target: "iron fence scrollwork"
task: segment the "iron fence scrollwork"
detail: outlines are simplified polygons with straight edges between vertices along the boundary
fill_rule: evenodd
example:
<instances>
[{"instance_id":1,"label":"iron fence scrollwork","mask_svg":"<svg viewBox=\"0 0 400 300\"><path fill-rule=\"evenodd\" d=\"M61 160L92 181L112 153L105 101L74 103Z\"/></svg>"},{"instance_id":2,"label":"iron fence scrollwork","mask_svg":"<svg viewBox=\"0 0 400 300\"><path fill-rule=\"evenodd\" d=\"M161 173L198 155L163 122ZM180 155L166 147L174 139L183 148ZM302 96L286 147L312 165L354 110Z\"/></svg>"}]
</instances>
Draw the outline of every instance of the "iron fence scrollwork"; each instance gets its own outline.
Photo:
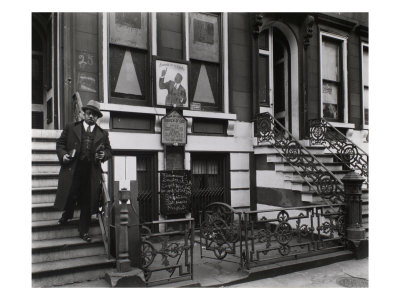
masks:
<instances>
[{"instance_id":1,"label":"iron fence scrollwork","mask_svg":"<svg viewBox=\"0 0 400 300\"><path fill-rule=\"evenodd\" d=\"M247 268L251 268L263 264L275 261L279 261L291 257L307 256L327 249L338 248L343 248L345 245L344 235L345 231L344 216L344 204L337 205L323 205L278 209L250 211L243 213L245 234L244 245L246 255L245 264Z\"/></svg>"},{"instance_id":2,"label":"iron fence scrollwork","mask_svg":"<svg viewBox=\"0 0 400 300\"><path fill-rule=\"evenodd\" d=\"M243 264L242 258L241 219L241 212L237 211L227 204L220 202L214 202L207 206L200 214L200 235L201 257L207 257L205 253L203 253L203 249L212 251L215 257L220 260L225 259L228 254L240 259L238 263ZM239 246L240 250L236 250Z\"/></svg>"},{"instance_id":3,"label":"iron fence scrollwork","mask_svg":"<svg viewBox=\"0 0 400 300\"><path fill-rule=\"evenodd\" d=\"M342 203L344 200L344 190L343 185L339 179L330 171L312 154L281 124L270 114L268 112L259 114L256 119L256 133L258 144L268 142L274 147L287 163L289 163L294 169L317 194L328 203Z\"/></svg>"},{"instance_id":4,"label":"iron fence scrollwork","mask_svg":"<svg viewBox=\"0 0 400 300\"><path fill-rule=\"evenodd\" d=\"M313 145L323 145L336 156L336 158L345 164L351 169L355 171L362 176L366 178L366 182L368 186L368 154L355 144L328 122L322 118L320 119L316 119L310 120L310 129L309 134L310 140Z\"/></svg>"},{"instance_id":5,"label":"iron fence scrollwork","mask_svg":"<svg viewBox=\"0 0 400 300\"><path fill-rule=\"evenodd\" d=\"M161 284L167 282L186 279L188 278L193 279L193 271L194 219L190 218L186 219L178 219L141 223L141 253L142 267L147 285ZM152 233L151 228L155 223L159 225L163 224L168 229L160 233Z\"/></svg>"}]
</instances>

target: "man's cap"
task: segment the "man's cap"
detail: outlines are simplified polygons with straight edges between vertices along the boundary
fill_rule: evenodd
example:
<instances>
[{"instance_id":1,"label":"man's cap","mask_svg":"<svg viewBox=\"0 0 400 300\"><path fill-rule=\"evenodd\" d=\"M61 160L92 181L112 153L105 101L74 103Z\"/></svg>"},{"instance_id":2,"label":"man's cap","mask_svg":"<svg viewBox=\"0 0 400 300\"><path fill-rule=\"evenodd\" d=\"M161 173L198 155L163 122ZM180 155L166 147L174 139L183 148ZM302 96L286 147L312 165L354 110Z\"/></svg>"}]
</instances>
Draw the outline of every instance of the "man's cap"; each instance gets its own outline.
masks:
<instances>
[{"instance_id":1,"label":"man's cap","mask_svg":"<svg viewBox=\"0 0 400 300\"><path fill-rule=\"evenodd\" d=\"M89 100L89 101L86 106L83 106L82 109L84 112L86 109L90 109L98 114L99 117L102 117L103 115L100 110L100 103L97 101L93 100Z\"/></svg>"}]
</instances>

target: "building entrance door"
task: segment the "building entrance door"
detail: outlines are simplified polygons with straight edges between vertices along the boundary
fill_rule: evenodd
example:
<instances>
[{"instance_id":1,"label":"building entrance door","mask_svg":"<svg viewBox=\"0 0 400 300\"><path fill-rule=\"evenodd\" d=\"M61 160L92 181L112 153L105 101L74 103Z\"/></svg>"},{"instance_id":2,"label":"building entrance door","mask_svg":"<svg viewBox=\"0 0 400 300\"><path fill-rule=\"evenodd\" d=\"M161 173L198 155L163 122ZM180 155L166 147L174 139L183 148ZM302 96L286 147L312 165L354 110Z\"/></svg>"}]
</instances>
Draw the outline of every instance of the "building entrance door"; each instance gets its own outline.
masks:
<instances>
[{"instance_id":1,"label":"building entrance door","mask_svg":"<svg viewBox=\"0 0 400 300\"><path fill-rule=\"evenodd\" d=\"M192 216L195 220L197 226L198 225L199 219L199 212L205 209L208 204L215 202L222 202L230 204L229 189L229 180L228 175L229 169L227 155L223 154L210 153L204 154L193 153L191 157L192 183Z\"/></svg>"},{"instance_id":2,"label":"building entrance door","mask_svg":"<svg viewBox=\"0 0 400 300\"><path fill-rule=\"evenodd\" d=\"M272 115L286 128L292 132L291 99L291 56L289 43L284 34L277 27L271 27L266 29L260 34L259 41L259 91L260 113L268 112Z\"/></svg>"},{"instance_id":3,"label":"building entrance door","mask_svg":"<svg viewBox=\"0 0 400 300\"><path fill-rule=\"evenodd\" d=\"M32 120L32 129L54 129L58 128L58 122L57 105L54 93L53 70L53 66L55 63L53 52L56 49L53 42L53 28L56 23L56 14L46 13L32 13L32 20L32 89L31 98Z\"/></svg>"}]
</instances>

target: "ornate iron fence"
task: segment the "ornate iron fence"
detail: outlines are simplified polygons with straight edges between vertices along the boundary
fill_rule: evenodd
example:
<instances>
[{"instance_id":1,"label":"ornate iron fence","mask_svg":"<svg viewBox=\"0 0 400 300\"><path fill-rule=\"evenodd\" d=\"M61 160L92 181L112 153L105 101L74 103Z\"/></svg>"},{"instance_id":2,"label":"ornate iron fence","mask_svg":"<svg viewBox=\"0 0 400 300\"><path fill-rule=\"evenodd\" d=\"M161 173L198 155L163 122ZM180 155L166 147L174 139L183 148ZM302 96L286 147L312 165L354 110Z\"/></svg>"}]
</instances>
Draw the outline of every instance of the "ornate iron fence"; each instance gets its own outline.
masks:
<instances>
[{"instance_id":1,"label":"ornate iron fence","mask_svg":"<svg viewBox=\"0 0 400 300\"><path fill-rule=\"evenodd\" d=\"M270 114L267 112L258 115L256 119L256 134L258 143L269 142L278 152L284 159L288 163L292 166L296 173L300 175L310 187L314 191L324 200L328 203L342 203L344 200L344 192L342 182L330 171L311 153L295 138L291 134L285 127L281 124Z\"/></svg>"},{"instance_id":2,"label":"ornate iron fence","mask_svg":"<svg viewBox=\"0 0 400 300\"><path fill-rule=\"evenodd\" d=\"M311 143L315 145L323 145L336 156L335 157L345 164L351 169L355 171L362 176L366 178L366 182L368 186L368 161L369 157L368 154L355 144L323 118L317 119L310 120L310 129L309 134Z\"/></svg>"},{"instance_id":3,"label":"ornate iron fence","mask_svg":"<svg viewBox=\"0 0 400 300\"><path fill-rule=\"evenodd\" d=\"M201 258L205 257L210 258L216 258L220 260L224 259L229 253L232 258L229 260L238 264L239 262L242 267L244 263L243 258L242 238L241 217L242 213L237 211L227 204L220 202L214 202L207 206L204 211L200 211L200 252ZM211 257L204 251L212 251L215 257Z\"/></svg>"},{"instance_id":4,"label":"ornate iron fence","mask_svg":"<svg viewBox=\"0 0 400 300\"><path fill-rule=\"evenodd\" d=\"M243 212L244 226L244 245L246 256L245 260L247 269L265 263L270 263L275 261L300 258L298 257L312 255L322 251L341 248L345 246L344 234L345 232L345 226L344 205L324 205L279 209L263 210Z\"/></svg>"},{"instance_id":5,"label":"ornate iron fence","mask_svg":"<svg viewBox=\"0 0 400 300\"><path fill-rule=\"evenodd\" d=\"M186 219L175 219L142 223L140 226L141 230L141 245L142 267L147 285L154 285L169 282L187 279L193 279L193 256L194 234L194 218L188 218ZM162 224L167 227L165 232L157 233L152 233L150 228Z\"/></svg>"},{"instance_id":6,"label":"ornate iron fence","mask_svg":"<svg viewBox=\"0 0 400 300\"><path fill-rule=\"evenodd\" d=\"M299 258L341 249L346 246L345 238L345 217L343 204L323 205L251 211L238 211L224 203L212 203L201 213L200 240L201 258L214 258L240 264L241 268L250 268L270 263ZM215 256L209 256L210 252Z\"/></svg>"}]
</instances>

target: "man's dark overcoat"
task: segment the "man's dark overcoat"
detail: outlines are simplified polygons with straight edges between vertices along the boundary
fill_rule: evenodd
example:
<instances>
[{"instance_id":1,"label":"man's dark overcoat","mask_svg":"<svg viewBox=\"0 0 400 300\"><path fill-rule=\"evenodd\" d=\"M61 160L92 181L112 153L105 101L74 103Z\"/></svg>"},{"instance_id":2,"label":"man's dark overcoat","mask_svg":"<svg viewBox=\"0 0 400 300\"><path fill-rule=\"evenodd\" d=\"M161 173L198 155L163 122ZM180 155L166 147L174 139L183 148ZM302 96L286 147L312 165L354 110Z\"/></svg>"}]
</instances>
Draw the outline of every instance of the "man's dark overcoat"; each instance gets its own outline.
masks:
<instances>
[{"instance_id":1,"label":"man's dark overcoat","mask_svg":"<svg viewBox=\"0 0 400 300\"><path fill-rule=\"evenodd\" d=\"M83 121L68 124L57 141L56 146L57 155L61 165L59 176L58 185L54 207L59 210L65 210L65 207L69 198L76 196L71 194L71 189L77 164L77 159L80 155L82 134ZM101 179L102 174L101 163L93 157L91 171L91 189L90 193L91 197L91 213L93 214L98 211L98 204L100 195ZM112 156L111 152L111 148L108 136L108 132L95 125L94 132L93 149L97 149L102 143L104 146L104 150L105 154L104 158L101 162L108 160ZM75 159L68 163L63 163L63 158L66 153L70 153L72 149L76 149Z\"/></svg>"}]
</instances>

